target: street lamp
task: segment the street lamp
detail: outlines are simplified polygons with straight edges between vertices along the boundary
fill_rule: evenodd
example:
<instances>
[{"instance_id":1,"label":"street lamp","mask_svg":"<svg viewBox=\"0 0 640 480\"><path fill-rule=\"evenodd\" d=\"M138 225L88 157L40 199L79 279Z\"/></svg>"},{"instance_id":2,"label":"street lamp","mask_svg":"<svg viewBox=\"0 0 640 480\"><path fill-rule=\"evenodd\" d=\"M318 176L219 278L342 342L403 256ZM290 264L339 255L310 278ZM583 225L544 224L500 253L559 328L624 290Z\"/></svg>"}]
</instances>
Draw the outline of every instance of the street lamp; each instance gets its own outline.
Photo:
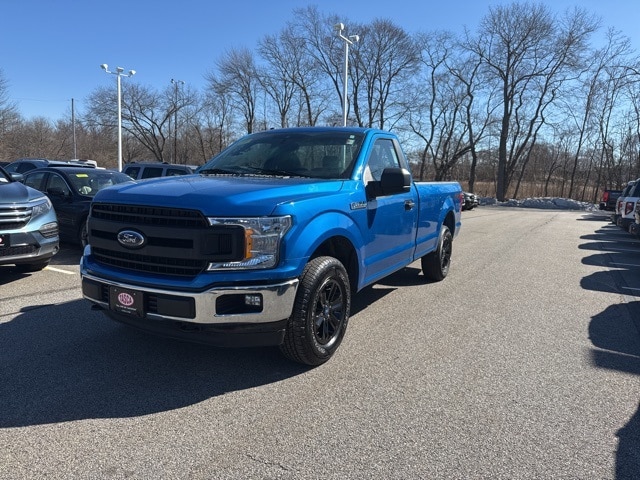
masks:
<instances>
[{"instance_id":1,"label":"street lamp","mask_svg":"<svg viewBox=\"0 0 640 480\"><path fill-rule=\"evenodd\" d=\"M129 70L128 74L124 74L124 68L120 67L117 67L115 72L109 71L107 64L103 64L99 66L107 73L116 75L117 79L117 105L118 111L117 115L118 119L118 171L122 171L122 125L121 102L121 77L128 77L132 76L136 73L135 70Z\"/></svg>"},{"instance_id":2,"label":"street lamp","mask_svg":"<svg viewBox=\"0 0 640 480\"><path fill-rule=\"evenodd\" d=\"M174 114L174 148L173 163L177 163L177 140L178 122L177 124L178 116L178 110L177 106L178 100L178 84L184 85L186 83L182 80L177 80L171 79L171 83L174 84L175 93Z\"/></svg>"},{"instance_id":3,"label":"street lamp","mask_svg":"<svg viewBox=\"0 0 640 480\"><path fill-rule=\"evenodd\" d=\"M349 45L359 41L359 36L357 35L344 36L342 33L346 26L342 23L337 23L334 27L338 33L339 37L345 42L344 72L343 99L343 126L346 126L347 122L347 99L348 77L348 63Z\"/></svg>"}]
</instances>

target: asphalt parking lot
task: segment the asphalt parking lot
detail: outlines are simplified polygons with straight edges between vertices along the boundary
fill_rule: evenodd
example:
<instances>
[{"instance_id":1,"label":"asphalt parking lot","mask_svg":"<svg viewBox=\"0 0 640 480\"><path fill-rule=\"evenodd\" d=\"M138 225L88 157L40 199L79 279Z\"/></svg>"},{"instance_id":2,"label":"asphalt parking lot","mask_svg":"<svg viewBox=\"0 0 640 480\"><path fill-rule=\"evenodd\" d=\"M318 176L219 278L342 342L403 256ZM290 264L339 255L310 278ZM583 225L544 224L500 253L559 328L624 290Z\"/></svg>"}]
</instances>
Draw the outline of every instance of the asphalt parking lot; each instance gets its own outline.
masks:
<instances>
[{"instance_id":1,"label":"asphalt parking lot","mask_svg":"<svg viewBox=\"0 0 640 480\"><path fill-rule=\"evenodd\" d=\"M422 479L520 479L543 478L612 479L638 478L640 464L640 241L609 223L601 212L545 211L482 207L463 213L463 229L455 241L452 271L442 283L424 283L418 263L357 294L346 338L333 359L319 368L309 369L288 362L274 349L219 349L171 341L131 330L108 320L81 298L78 271L79 249L65 248L45 271L19 275L7 266L0 269L0 478L73 478L360 479L383 478Z\"/></svg>"}]
</instances>

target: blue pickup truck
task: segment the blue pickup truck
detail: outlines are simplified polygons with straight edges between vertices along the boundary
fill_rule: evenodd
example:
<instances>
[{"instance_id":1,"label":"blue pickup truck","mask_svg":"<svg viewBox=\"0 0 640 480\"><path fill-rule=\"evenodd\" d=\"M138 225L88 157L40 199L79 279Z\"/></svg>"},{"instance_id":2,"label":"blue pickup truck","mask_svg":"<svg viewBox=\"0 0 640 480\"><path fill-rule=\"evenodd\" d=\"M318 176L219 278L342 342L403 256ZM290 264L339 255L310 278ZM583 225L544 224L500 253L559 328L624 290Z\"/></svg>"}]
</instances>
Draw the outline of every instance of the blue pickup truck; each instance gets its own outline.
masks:
<instances>
[{"instance_id":1,"label":"blue pickup truck","mask_svg":"<svg viewBox=\"0 0 640 480\"><path fill-rule=\"evenodd\" d=\"M162 335L221 346L277 346L288 359L308 365L321 365L335 353L347 329L353 293L420 259L425 278L437 281L444 279L449 271L453 240L459 231L463 193L458 182L413 182L406 158L394 133L368 128L313 127L271 130L244 136L198 169L194 175L149 180L105 189L94 197L88 222L88 244L81 259L82 295L114 320Z\"/></svg>"}]
</instances>

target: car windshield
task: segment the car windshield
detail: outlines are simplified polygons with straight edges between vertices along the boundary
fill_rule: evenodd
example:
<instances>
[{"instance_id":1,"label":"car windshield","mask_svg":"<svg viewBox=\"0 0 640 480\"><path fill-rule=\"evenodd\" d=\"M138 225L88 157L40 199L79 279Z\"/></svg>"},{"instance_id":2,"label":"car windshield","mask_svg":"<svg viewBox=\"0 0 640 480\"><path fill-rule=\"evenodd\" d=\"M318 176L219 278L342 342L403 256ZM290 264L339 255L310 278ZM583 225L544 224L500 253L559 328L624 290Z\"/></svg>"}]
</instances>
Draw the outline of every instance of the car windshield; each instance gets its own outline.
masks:
<instances>
[{"instance_id":1,"label":"car windshield","mask_svg":"<svg viewBox=\"0 0 640 480\"><path fill-rule=\"evenodd\" d=\"M99 191L110 186L126 182L132 182L132 179L127 175L114 171L98 169L88 169L85 171L68 173L68 177L73 189L83 195L93 196Z\"/></svg>"},{"instance_id":2,"label":"car windshield","mask_svg":"<svg viewBox=\"0 0 640 480\"><path fill-rule=\"evenodd\" d=\"M292 176L330 179L350 177L363 140L364 135L351 132L328 131L310 132L312 131L294 132L284 130L258 133L243 137L197 170L201 174L261 175Z\"/></svg>"}]
</instances>

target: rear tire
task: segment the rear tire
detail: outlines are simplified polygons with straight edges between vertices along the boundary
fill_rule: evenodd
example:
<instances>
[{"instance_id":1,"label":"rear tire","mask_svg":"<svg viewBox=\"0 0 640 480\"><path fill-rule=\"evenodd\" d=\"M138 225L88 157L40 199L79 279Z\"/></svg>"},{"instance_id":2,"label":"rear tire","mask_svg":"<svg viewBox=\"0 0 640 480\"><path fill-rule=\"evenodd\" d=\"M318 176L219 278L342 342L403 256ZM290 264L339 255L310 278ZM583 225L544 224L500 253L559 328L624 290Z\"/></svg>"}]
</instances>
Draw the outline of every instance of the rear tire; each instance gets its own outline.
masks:
<instances>
[{"instance_id":1,"label":"rear tire","mask_svg":"<svg viewBox=\"0 0 640 480\"><path fill-rule=\"evenodd\" d=\"M451 261L453 237L448 227L443 225L440 233L436 250L426 255L421 258L421 266L424 275L431 280L436 281L441 281L447 276L450 266Z\"/></svg>"},{"instance_id":2,"label":"rear tire","mask_svg":"<svg viewBox=\"0 0 640 480\"><path fill-rule=\"evenodd\" d=\"M310 366L318 366L329 360L338 348L344 336L348 324L351 302L350 284L347 272L341 262L334 258L325 256L312 259L306 266L302 274L294 305L292 314L288 321L284 341L280 348L281 352L290 360Z\"/></svg>"}]
</instances>

